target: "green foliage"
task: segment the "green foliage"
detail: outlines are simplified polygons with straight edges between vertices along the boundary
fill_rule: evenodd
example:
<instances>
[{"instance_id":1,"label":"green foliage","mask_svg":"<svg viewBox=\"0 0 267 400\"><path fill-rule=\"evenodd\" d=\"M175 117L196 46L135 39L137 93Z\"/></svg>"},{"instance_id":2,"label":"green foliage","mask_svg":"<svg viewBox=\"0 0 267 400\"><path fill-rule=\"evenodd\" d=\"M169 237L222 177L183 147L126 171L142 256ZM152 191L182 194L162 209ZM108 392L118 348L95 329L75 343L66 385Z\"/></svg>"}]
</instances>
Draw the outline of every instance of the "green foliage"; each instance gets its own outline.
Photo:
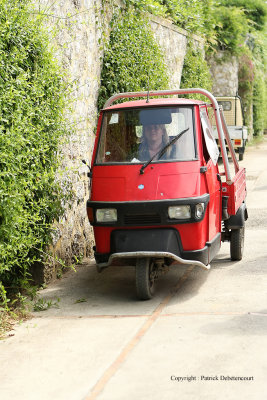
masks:
<instances>
[{"instance_id":1,"label":"green foliage","mask_svg":"<svg viewBox=\"0 0 267 400\"><path fill-rule=\"evenodd\" d=\"M33 310L34 312L38 312L45 311L51 308L59 308L59 304L60 300L58 297L56 301L48 300L43 298L39 298L34 302L33 306Z\"/></svg>"},{"instance_id":2,"label":"green foliage","mask_svg":"<svg viewBox=\"0 0 267 400\"><path fill-rule=\"evenodd\" d=\"M246 44L250 47L253 46L254 36L255 32L264 30L267 16L267 7L264 0L221 0L215 4L213 11L214 27L217 39L217 44L213 47L229 52L230 54L239 55L246 51Z\"/></svg>"},{"instance_id":3,"label":"green foliage","mask_svg":"<svg viewBox=\"0 0 267 400\"><path fill-rule=\"evenodd\" d=\"M198 49L194 49L193 45L189 45L187 51L186 56L184 62L181 80L181 88L197 88L199 87L210 91L212 88L212 80L208 66L202 51ZM203 100L203 96L194 94L189 96L189 97L201 99Z\"/></svg>"},{"instance_id":4,"label":"green foliage","mask_svg":"<svg viewBox=\"0 0 267 400\"><path fill-rule=\"evenodd\" d=\"M239 56L239 93L242 98L244 107L245 123L251 128L253 124L254 133L259 134L266 126L266 117L264 116L263 107L267 100L266 79L266 29L267 7L265 0L220 0L214 9L215 27L217 42L216 46L211 46L213 51L218 49L225 51L225 58L227 54ZM253 109L253 119L252 116L252 107Z\"/></svg>"},{"instance_id":5,"label":"green foliage","mask_svg":"<svg viewBox=\"0 0 267 400\"><path fill-rule=\"evenodd\" d=\"M201 0L203 1L195 0L122 0L126 8L133 7L138 10L171 19L174 23L190 32L195 33L200 35L205 34L211 34L210 18L211 10L213 6L213 0Z\"/></svg>"},{"instance_id":6,"label":"green foliage","mask_svg":"<svg viewBox=\"0 0 267 400\"><path fill-rule=\"evenodd\" d=\"M265 0L172 0L123 0L123 4L128 8L133 7L137 10L145 12L171 19L174 23L188 31L205 37L209 51L215 51L218 49L227 51L231 54L239 55L243 50L244 42L248 40L247 34L255 32L257 30L264 30L267 16L267 6Z\"/></svg>"},{"instance_id":7,"label":"green foliage","mask_svg":"<svg viewBox=\"0 0 267 400\"><path fill-rule=\"evenodd\" d=\"M166 16L166 6L165 8L163 4L162 6L163 1L153 0L122 0L122 3L125 7L127 9L133 8L142 12L148 12L152 14L162 16Z\"/></svg>"},{"instance_id":8,"label":"green foliage","mask_svg":"<svg viewBox=\"0 0 267 400\"><path fill-rule=\"evenodd\" d=\"M245 40L245 36L247 31L247 22L245 17L244 12L241 8L229 6L217 6L214 13L215 24L214 29L216 33L216 38L217 42L215 47L216 47L220 50L228 51L231 54L239 55L242 50L242 46Z\"/></svg>"},{"instance_id":9,"label":"green foliage","mask_svg":"<svg viewBox=\"0 0 267 400\"><path fill-rule=\"evenodd\" d=\"M245 116L245 123L249 126L253 124L254 135L260 135L267 126L267 116L265 110L265 105L267 101L267 85L266 81L267 71L267 37L266 39L267 28L265 24L265 31L254 32L251 42L251 50L248 49L239 59L239 92L244 102ZM250 112L253 108L253 114Z\"/></svg>"},{"instance_id":10,"label":"green foliage","mask_svg":"<svg viewBox=\"0 0 267 400\"><path fill-rule=\"evenodd\" d=\"M267 7L266 3L262 0L224 0L220 2L225 6L232 7L237 7L243 10L246 18L248 22L254 29L259 30L263 30L266 22L267 12Z\"/></svg>"},{"instance_id":11,"label":"green foliage","mask_svg":"<svg viewBox=\"0 0 267 400\"><path fill-rule=\"evenodd\" d=\"M81 303L86 302L88 301L84 298L79 298L81 299L77 299L74 304L78 304Z\"/></svg>"},{"instance_id":12,"label":"green foliage","mask_svg":"<svg viewBox=\"0 0 267 400\"><path fill-rule=\"evenodd\" d=\"M109 43L104 55L103 64L101 75L101 84L98 101L99 108L101 108L106 100L115 93L132 91L147 90L149 78L149 87L154 90L168 87L168 78L166 72L166 67L164 63L164 59L150 29L147 21L140 15L136 15L131 8L124 13L119 13L114 16L111 25L111 31Z\"/></svg>"},{"instance_id":13,"label":"green foliage","mask_svg":"<svg viewBox=\"0 0 267 400\"><path fill-rule=\"evenodd\" d=\"M53 221L61 214L65 196L62 188L56 180L55 176L59 163L57 154L61 138L67 133L63 117L66 100L67 86L49 47L49 39L42 25L41 17L31 15L29 0L1 0L0 5L0 176L0 279L2 283L0 290L1 301L7 306L8 292L17 291L28 285L29 276L28 269L33 262L40 259L40 250L49 243Z\"/></svg>"},{"instance_id":14,"label":"green foliage","mask_svg":"<svg viewBox=\"0 0 267 400\"><path fill-rule=\"evenodd\" d=\"M254 134L258 135L262 134L267 127L267 115L266 111L267 95L267 30L266 25L263 34L260 31L255 37L253 52L254 61L255 67L255 78L253 84L253 122Z\"/></svg>"},{"instance_id":15,"label":"green foliage","mask_svg":"<svg viewBox=\"0 0 267 400\"><path fill-rule=\"evenodd\" d=\"M254 135L258 135L262 134L267 125L266 124L266 103L267 97L265 79L263 71L257 71L253 87L253 121Z\"/></svg>"},{"instance_id":16,"label":"green foliage","mask_svg":"<svg viewBox=\"0 0 267 400\"><path fill-rule=\"evenodd\" d=\"M179 0L181 1L173 0L165 0L160 3L164 4L167 10L167 15L169 15L177 25L185 29L190 32L195 33L199 35L207 34L210 30L210 24L209 26L210 18L209 17L212 6L213 0Z\"/></svg>"},{"instance_id":17,"label":"green foliage","mask_svg":"<svg viewBox=\"0 0 267 400\"><path fill-rule=\"evenodd\" d=\"M238 90L239 94L241 97L243 102L244 112L245 125L251 126L251 120L252 116L250 110L252 105L253 97L253 90L254 70L254 65L252 59L252 55L244 54L239 58L238 85L239 83Z\"/></svg>"}]
</instances>

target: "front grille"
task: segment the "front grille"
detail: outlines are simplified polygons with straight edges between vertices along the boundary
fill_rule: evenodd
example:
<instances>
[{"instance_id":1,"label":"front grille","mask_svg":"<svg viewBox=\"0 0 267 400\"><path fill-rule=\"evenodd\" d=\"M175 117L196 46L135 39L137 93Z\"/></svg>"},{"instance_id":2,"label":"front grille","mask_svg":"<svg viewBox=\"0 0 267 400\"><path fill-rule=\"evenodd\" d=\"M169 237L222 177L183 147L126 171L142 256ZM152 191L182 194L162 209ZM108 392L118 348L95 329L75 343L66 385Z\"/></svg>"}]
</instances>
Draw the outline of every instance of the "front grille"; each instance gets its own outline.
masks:
<instances>
[{"instance_id":1,"label":"front grille","mask_svg":"<svg viewBox=\"0 0 267 400\"><path fill-rule=\"evenodd\" d=\"M159 214L138 214L133 215L125 215L124 217L124 221L125 225L146 225L157 224L161 222L161 219Z\"/></svg>"}]
</instances>

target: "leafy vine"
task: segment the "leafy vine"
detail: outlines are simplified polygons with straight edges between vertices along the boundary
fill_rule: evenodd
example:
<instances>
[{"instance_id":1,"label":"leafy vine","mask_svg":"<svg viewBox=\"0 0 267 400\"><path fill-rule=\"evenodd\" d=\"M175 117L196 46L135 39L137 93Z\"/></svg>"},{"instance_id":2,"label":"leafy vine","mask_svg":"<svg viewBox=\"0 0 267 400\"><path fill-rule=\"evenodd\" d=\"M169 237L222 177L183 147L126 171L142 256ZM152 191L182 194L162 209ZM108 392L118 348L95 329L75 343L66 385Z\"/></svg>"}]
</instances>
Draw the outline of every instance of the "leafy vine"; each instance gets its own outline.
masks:
<instances>
[{"instance_id":1,"label":"leafy vine","mask_svg":"<svg viewBox=\"0 0 267 400\"><path fill-rule=\"evenodd\" d=\"M27 286L30 278L29 269L32 264L41 258L40 252L50 241L53 223L63 211L63 205L67 198L68 191L56 178L56 172L60 164L58 153L60 142L68 132L63 115L67 100L68 86L59 66L56 62L49 44L49 37L43 26L44 16L31 14L30 2L26 0L2 0L0 6L0 156L0 281L0 301L7 307L9 297L14 292L18 292Z\"/></svg>"}]
</instances>

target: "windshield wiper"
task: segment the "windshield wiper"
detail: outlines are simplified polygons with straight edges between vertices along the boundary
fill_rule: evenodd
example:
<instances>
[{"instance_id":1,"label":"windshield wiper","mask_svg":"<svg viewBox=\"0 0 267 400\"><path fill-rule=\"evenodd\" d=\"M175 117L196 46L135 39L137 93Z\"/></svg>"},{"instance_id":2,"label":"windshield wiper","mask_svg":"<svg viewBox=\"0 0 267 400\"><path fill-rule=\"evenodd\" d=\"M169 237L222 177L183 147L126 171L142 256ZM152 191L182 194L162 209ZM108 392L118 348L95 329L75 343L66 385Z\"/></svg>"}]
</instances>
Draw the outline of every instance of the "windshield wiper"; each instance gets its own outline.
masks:
<instances>
[{"instance_id":1,"label":"windshield wiper","mask_svg":"<svg viewBox=\"0 0 267 400\"><path fill-rule=\"evenodd\" d=\"M182 131L176 136L168 143L154 155L153 156L153 157L144 164L143 165L140 170L140 174L144 174L144 170L158 155L158 159L160 159L171 145L175 143L183 134L189 130L189 127Z\"/></svg>"}]
</instances>

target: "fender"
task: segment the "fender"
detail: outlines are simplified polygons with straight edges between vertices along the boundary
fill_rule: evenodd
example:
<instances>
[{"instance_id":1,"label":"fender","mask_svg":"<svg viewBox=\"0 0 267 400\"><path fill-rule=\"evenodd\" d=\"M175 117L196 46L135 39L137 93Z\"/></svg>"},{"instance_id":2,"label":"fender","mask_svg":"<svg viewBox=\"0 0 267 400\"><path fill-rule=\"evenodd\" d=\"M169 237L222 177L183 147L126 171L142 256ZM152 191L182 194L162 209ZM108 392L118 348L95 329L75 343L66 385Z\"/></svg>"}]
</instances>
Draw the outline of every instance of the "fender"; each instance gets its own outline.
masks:
<instances>
[{"instance_id":1,"label":"fender","mask_svg":"<svg viewBox=\"0 0 267 400\"><path fill-rule=\"evenodd\" d=\"M231 216L230 217L228 220L224 221L225 227L228 229L239 229L245 226L245 222L248 218L248 214L245 202L243 202L239 208L236 214Z\"/></svg>"}]
</instances>

